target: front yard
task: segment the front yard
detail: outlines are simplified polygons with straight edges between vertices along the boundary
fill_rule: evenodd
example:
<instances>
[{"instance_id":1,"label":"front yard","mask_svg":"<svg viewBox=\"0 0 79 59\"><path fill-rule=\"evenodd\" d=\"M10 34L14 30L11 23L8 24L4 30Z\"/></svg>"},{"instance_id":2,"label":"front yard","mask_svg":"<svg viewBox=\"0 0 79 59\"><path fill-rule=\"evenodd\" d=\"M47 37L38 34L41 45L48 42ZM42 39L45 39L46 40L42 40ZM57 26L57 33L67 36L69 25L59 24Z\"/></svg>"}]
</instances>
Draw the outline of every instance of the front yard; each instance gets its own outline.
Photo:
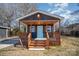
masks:
<instances>
[{"instance_id":1,"label":"front yard","mask_svg":"<svg viewBox=\"0 0 79 59\"><path fill-rule=\"evenodd\" d=\"M12 47L8 47L0 50L0 56L64 56L62 55L69 56L78 56L79 54L79 38L73 37L61 36L61 45L59 46L51 46L50 49L48 49L41 51L34 51L28 50L24 48L24 49L21 47L20 46L14 47L10 46Z\"/></svg>"}]
</instances>

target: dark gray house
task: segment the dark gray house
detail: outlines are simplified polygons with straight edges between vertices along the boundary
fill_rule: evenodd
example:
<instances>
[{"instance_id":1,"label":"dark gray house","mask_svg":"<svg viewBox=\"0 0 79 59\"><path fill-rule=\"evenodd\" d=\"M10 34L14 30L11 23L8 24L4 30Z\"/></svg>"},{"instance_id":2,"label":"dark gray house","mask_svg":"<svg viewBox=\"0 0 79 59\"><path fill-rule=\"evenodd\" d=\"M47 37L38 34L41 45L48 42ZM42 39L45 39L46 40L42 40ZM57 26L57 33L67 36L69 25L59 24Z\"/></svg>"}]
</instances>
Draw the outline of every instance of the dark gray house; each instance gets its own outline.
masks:
<instances>
[{"instance_id":1,"label":"dark gray house","mask_svg":"<svg viewBox=\"0 0 79 59\"><path fill-rule=\"evenodd\" d=\"M8 33L9 27L0 26L0 38L3 38L8 37Z\"/></svg>"},{"instance_id":2,"label":"dark gray house","mask_svg":"<svg viewBox=\"0 0 79 59\"><path fill-rule=\"evenodd\" d=\"M72 24L66 27L63 27L61 30L61 34L64 35L75 36L79 37L79 23L74 23L76 24Z\"/></svg>"}]
</instances>

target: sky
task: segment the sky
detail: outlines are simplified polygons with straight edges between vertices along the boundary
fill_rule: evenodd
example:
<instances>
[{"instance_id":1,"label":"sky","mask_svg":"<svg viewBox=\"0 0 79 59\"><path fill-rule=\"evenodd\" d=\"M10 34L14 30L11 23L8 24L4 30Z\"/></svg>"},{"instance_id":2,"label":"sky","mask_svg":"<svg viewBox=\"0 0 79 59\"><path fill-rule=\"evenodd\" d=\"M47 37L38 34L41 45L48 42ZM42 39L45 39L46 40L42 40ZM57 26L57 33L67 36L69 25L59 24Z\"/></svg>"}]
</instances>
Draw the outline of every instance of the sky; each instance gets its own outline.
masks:
<instances>
[{"instance_id":1,"label":"sky","mask_svg":"<svg viewBox=\"0 0 79 59\"><path fill-rule=\"evenodd\" d=\"M52 4L44 3L39 3L38 5L37 3L37 8L40 10L48 11L50 9L54 10L57 9L56 6L58 4L60 5L63 4L61 7L63 7L63 5L65 5L64 8L65 6L66 8L66 5L69 10L73 10L74 11L79 9L79 6L77 6L77 3L68 3L70 4L66 3L62 4L64 3L51 3Z\"/></svg>"},{"instance_id":2,"label":"sky","mask_svg":"<svg viewBox=\"0 0 79 59\"><path fill-rule=\"evenodd\" d=\"M71 13L73 13L75 11L79 10L79 4L75 3L38 3L40 4L36 4L38 5L36 6L38 10L41 10L46 11L50 13L59 15L60 16L64 17L64 20L60 23L63 25L71 24L77 22L78 21L79 23L79 19L78 15L71 15ZM72 16L72 20L71 18ZM75 16L77 17L74 17Z\"/></svg>"}]
</instances>

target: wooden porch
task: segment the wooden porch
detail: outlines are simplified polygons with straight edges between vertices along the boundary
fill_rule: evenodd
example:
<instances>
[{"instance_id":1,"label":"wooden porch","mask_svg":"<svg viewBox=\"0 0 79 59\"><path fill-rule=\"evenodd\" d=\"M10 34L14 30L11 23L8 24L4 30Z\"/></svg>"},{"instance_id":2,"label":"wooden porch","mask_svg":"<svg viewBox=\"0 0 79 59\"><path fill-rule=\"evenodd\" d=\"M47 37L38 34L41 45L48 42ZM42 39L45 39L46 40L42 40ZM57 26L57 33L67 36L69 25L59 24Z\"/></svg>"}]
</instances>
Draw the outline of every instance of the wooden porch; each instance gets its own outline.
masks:
<instances>
[{"instance_id":1,"label":"wooden porch","mask_svg":"<svg viewBox=\"0 0 79 59\"><path fill-rule=\"evenodd\" d=\"M29 48L38 47L36 48L40 47L43 48L41 47L45 48L43 47L48 48L51 46L60 45L61 44L60 37L60 33L57 32L53 34L56 34L57 37L56 38L56 40L54 40L55 38L50 38L48 32L46 32L46 38L45 39L47 40L35 40L32 38L32 34L30 33L19 33L20 41L20 45L21 43L22 47Z\"/></svg>"}]
</instances>

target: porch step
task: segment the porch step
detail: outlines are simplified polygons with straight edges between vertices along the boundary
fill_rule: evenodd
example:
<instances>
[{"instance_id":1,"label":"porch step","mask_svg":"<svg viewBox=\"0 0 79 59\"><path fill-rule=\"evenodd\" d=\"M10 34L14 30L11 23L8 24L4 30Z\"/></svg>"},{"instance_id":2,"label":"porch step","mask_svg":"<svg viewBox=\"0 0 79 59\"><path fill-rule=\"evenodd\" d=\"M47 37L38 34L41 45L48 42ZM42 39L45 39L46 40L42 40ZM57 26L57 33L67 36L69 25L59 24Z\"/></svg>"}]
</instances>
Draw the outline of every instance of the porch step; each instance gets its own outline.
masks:
<instances>
[{"instance_id":1,"label":"porch step","mask_svg":"<svg viewBox=\"0 0 79 59\"><path fill-rule=\"evenodd\" d=\"M45 40L34 40L31 42L42 42L40 43L47 41Z\"/></svg>"},{"instance_id":2,"label":"porch step","mask_svg":"<svg viewBox=\"0 0 79 59\"><path fill-rule=\"evenodd\" d=\"M32 43L29 45L34 46L45 46L45 44L36 44Z\"/></svg>"},{"instance_id":3,"label":"porch step","mask_svg":"<svg viewBox=\"0 0 79 59\"><path fill-rule=\"evenodd\" d=\"M31 41L30 44L31 45L37 46L35 45L40 46L47 44L46 43L46 41L44 40L33 40L35 41Z\"/></svg>"},{"instance_id":4,"label":"porch step","mask_svg":"<svg viewBox=\"0 0 79 59\"><path fill-rule=\"evenodd\" d=\"M42 41L48 39L46 38L35 38L35 40L37 40Z\"/></svg>"},{"instance_id":5,"label":"porch step","mask_svg":"<svg viewBox=\"0 0 79 59\"><path fill-rule=\"evenodd\" d=\"M45 50L45 48L39 48L35 47L33 48L29 48L29 50Z\"/></svg>"}]
</instances>

